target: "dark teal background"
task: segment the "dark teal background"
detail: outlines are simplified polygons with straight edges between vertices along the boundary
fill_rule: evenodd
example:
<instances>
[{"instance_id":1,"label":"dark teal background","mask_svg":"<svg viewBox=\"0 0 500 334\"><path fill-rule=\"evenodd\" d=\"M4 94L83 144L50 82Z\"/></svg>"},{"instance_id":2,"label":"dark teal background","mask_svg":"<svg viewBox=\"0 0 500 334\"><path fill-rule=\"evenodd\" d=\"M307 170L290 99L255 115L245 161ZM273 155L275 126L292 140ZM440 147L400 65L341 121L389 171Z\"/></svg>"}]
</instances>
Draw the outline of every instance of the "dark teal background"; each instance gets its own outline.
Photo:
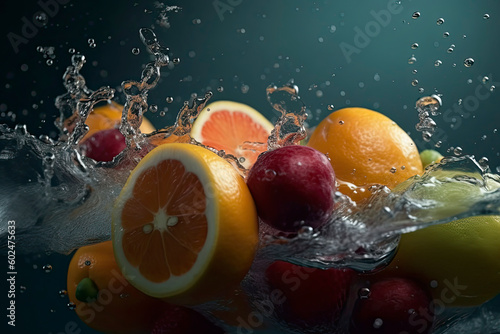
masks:
<instances>
[{"instance_id":1,"label":"dark teal background","mask_svg":"<svg viewBox=\"0 0 500 334\"><path fill-rule=\"evenodd\" d=\"M337 109L348 106L360 106L377 110L390 117L411 134L420 149L432 148L436 140L443 140L440 150L444 155L450 147L460 146L466 154L487 157L493 170L500 165L500 132L493 131L500 128L500 45L497 38L500 28L500 3L495 0L453 0L431 1L402 0L397 13L390 14L385 27L378 24L373 14L385 10L393 1L358 0L303 1L219 0L232 6L232 11L217 12L212 1L177 1L166 4L181 6L182 11L170 15L171 28L155 27L160 43L170 48L172 58L180 57L180 65L162 71L163 79L156 89L150 92L150 102L168 110L165 117L148 113L147 117L159 127L171 124L182 103L194 93L200 95L211 89L214 93L213 100L230 99L249 104L274 121L277 116L266 100L265 89L270 84L283 85L293 79L311 116L309 123L315 125L330 112L326 106L332 104ZM140 79L142 65L151 60L139 39L138 28L152 26L158 14L151 1L74 1L59 7L54 17L15 52L8 39L9 33L21 34L24 16L30 21L41 8L36 1L3 2L0 6L1 47L0 78L0 123L26 123L31 133L57 135L53 122L58 113L53 103L56 96L64 92L61 77L70 60L69 47L86 55L88 61L82 72L91 90L107 84L117 88L124 79ZM68 257L57 255L37 257L18 255L19 267L18 284L27 288L18 298L18 333L63 333L65 324L76 317L65 308L66 299L61 299L56 292L64 287ZM414 105L418 98L435 93L442 94L442 114L434 118L438 126L437 138L429 143L423 142L415 129L418 118ZM47 66L42 54L36 51L37 46L54 46L56 55L53 66ZM358 48L348 62L340 47L347 44ZM360 45L357 30L372 35ZM41 267L50 262L55 269L49 274L42 272ZM476 61L469 69L462 62L470 56ZM95 38L96 48L89 48L88 38ZM133 47L141 48L140 55L132 55ZM480 80L484 76L491 78L484 86ZM437 26L436 19L444 17L445 23ZM452 43L456 44L453 53L446 52ZM164 99L173 96L175 101L169 105ZM418 19L411 19L415 11L422 13ZM417 60L414 64L407 64L413 54ZM488 91L491 84L498 86L495 92ZM442 66L434 67L434 61L442 60ZM416 88L410 83L415 79L419 80ZM410 47L413 43L419 43L417 50ZM490 14L489 20L482 19L484 14ZM82 327L82 334L92 332ZM443 32L449 32L449 38L443 37ZM224 92L216 91L221 85Z\"/></svg>"}]
</instances>

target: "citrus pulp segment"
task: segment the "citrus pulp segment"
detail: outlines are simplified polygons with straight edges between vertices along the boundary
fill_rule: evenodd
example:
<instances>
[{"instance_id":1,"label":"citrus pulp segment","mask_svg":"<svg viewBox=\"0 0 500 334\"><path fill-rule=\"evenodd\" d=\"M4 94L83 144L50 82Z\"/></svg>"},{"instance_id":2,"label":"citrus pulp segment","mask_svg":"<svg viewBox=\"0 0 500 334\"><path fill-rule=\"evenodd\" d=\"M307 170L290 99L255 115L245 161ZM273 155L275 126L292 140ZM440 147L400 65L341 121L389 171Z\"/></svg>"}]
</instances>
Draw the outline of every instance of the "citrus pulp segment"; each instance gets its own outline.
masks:
<instances>
[{"instance_id":1,"label":"citrus pulp segment","mask_svg":"<svg viewBox=\"0 0 500 334\"><path fill-rule=\"evenodd\" d=\"M226 154L231 154L238 158L244 167L250 168L256 160L259 154L267 150L267 140L274 126L261 114L256 110L249 106L244 104L230 101L217 101L206 106L199 115L193 125L191 132L191 137L203 144L214 148L218 150L224 150Z\"/></svg>"},{"instance_id":2,"label":"citrus pulp segment","mask_svg":"<svg viewBox=\"0 0 500 334\"><path fill-rule=\"evenodd\" d=\"M255 206L244 180L229 163L214 153L202 147L190 144L172 143L158 146L145 157L132 172L115 203L113 214L112 233L116 259L124 275L140 290L151 296L159 297L182 304L195 304L208 300L230 288L242 279L250 267L258 241L258 223Z\"/></svg>"}]
</instances>

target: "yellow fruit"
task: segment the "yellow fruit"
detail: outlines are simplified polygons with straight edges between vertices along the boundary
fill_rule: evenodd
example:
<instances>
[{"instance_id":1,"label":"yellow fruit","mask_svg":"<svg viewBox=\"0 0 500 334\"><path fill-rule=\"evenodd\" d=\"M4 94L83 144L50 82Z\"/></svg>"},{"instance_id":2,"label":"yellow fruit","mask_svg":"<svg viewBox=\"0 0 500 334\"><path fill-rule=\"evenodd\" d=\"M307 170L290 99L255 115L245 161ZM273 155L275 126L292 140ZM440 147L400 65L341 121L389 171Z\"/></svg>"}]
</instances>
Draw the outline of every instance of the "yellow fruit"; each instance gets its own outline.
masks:
<instances>
[{"instance_id":1,"label":"yellow fruit","mask_svg":"<svg viewBox=\"0 0 500 334\"><path fill-rule=\"evenodd\" d=\"M410 177L423 172L422 163L416 146L408 134L389 118L377 112L362 108L345 108L332 113L321 122L313 132L307 145L320 151L328 156L337 177L339 191L349 196L355 201L360 201L370 196L369 185L378 184L392 188Z\"/></svg>"},{"instance_id":2,"label":"yellow fruit","mask_svg":"<svg viewBox=\"0 0 500 334\"><path fill-rule=\"evenodd\" d=\"M258 111L247 105L240 103L229 101L218 101L210 104L203 109L194 123L190 134L192 138L205 145L220 150L224 150L226 154L232 154L241 161L244 167L249 168L255 163L259 154L267 150L267 140L274 126L262 115ZM257 145L251 143L261 143Z\"/></svg>"},{"instance_id":3,"label":"yellow fruit","mask_svg":"<svg viewBox=\"0 0 500 334\"><path fill-rule=\"evenodd\" d=\"M500 294L500 216L477 216L458 220L445 224L431 226L417 231L402 235L398 251L390 265L380 274L387 275L400 275L412 277L417 279L430 289L435 300L447 307L479 305Z\"/></svg>"},{"instance_id":4,"label":"yellow fruit","mask_svg":"<svg viewBox=\"0 0 500 334\"><path fill-rule=\"evenodd\" d=\"M124 275L133 285L146 294L180 304L196 304L217 298L234 289L250 268L258 241L258 221L254 202L244 181L231 164L212 152L199 146L181 143L162 144L143 158L130 175L115 204L113 213L112 236L116 259Z\"/></svg>"}]
</instances>

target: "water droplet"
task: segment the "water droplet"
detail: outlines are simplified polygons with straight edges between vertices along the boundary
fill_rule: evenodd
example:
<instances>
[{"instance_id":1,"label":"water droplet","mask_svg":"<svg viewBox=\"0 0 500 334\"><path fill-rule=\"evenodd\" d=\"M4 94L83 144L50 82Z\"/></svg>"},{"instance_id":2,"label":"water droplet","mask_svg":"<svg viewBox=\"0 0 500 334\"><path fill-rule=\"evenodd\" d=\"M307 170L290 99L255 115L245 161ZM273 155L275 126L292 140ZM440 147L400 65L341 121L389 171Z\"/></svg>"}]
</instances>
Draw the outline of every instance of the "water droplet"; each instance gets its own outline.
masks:
<instances>
[{"instance_id":1,"label":"water droplet","mask_svg":"<svg viewBox=\"0 0 500 334\"><path fill-rule=\"evenodd\" d=\"M439 67L442 63L442 61L438 59L438 60L435 61L434 64L435 67Z\"/></svg>"},{"instance_id":2,"label":"water droplet","mask_svg":"<svg viewBox=\"0 0 500 334\"><path fill-rule=\"evenodd\" d=\"M303 237L304 238L308 238L312 236L314 232L313 228L310 226L302 226L297 232L299 236Z\"/></svg>"},{"instance_id":3,"label":"water droplet","mask_svg":"<svg viewBox=\"0 0 500 334\"><path fill-rule=\"evenodd\" d=\"M334 106L335 105L331 104L327 106L327 109L330 111L334 110Z\"/></svg>"},{"instance_id":4,"label":"water droplet","mask_svg":"<svg viewBox=\"0 0 500 334\"><path fill-rule=\"evenodd\" d=\"M490 18L490 15L486 13L486 14L483 15L483 19L487 20L488 19Z\"/></svg>"},{"instance_id":5,"label":"water droplet","mask_svg":"<svg viewBox=\"0 0 500 334\"><path fill-rule=\"evenodd\" d=\"M466 58L464 61L464 65L465 67L469 67L473 66L474 62L474 59L472 58Z\"/></svg>"},{"instance_id":6,"label":"water droplet","mask_svg":"<svg viewBox=\"0 0 500 334\"><path fill-rule=\"evenodd\" d=\"M417 79L413 79L415 80L412 80L411 85L413 86L417 86L419 82Z\"/></svg>"},{"instance_id":7,"label":"water droplet","mask_svg":"<svg viewBox=\"0 0 500 334\"><path fill-rule=\"evenodd\" d=\"M72 302L69 302L67 305L68 309L71 310L75 310L76 308L76 304Z\"/></svg>"},{"instance_id":8,"label":"water droplet","mask_svg":"<svg viewBox=\"0 0 500 334\"><path fill-rule=\"evenodd\" d=\"M67 290L62 289L61 291L60 289L58 293L61 298L64 298L67 294Z\"/></svg>"},{"instance_id":9,"label":"water droplet","mask_svg":"<svg viewBox=\"0 0 500 334\"><path fill-rule=\"evenodd\" d=\"M181 60L179 59L181 58L175 58L172 60L175 65L179 64Z\"/></svg>"},{"instance_id":10,"label":"water droplet","mask_svg":"<svg viewBox=\"0 0 500 334\"><path fill-rule=\"evenodd\" d=\"M47 65L49 66L53 65L53 60L51 59L47 59L46 62Z\"/></svg>"},{"instance_id":11,"label":"water droplet","mask_svg":"<svg viewBox=\"0 0 500 334\"><path fill-rule=\"evenodd\" d=\"M497 87L493 85L490 87L490 91L493 92L496 88Z\"/></svg>"},{"instance_id":12,"label":"water droplet","mask_svg":"<svg viewBox=\"0 0 500 334\"><path fill-rule=\"evenodd\" d=\"M484 157L482 157L478 162L480 166L484 169L488 168L488 164L489 162L488 158Z\"/></svg>"},{"instance_id":13,"label":"water droplet","mask_svg":"<svg viewBox=\"0 0 500 334\"><path fill-rule=\"evenodd\" d=\"M408 60L408 64L414 64L417 60L413 54Z\"/></svg>"},{"instance_id":14,"label":"water droplet","mask_svg":"<svg viewBox=\"0 0 500 334\"><path fill-rule=\"evenodd\" d=\"M397 170L397 168L396 167L392 167L390 170L390 172L394 174Z\"/></svg>"},{"instance_id":15,"label":"water droplet","mask_svg":"<svg viewBox=\"0 0 500 334\"><path fill-rule=\"evenodd\" d=\"M140 54L140 49L136 47L135 47L133 48L132 48L131 52L133 53L131 54L138 55Z\"/></svg>"},{"instance_id":16,"label":"water droplet","mask_svg":"<svg viewBox=\"0 0 500 334\"><path fill-rule=\"evenodd\" d=\"M377 329L381 327L383 324L383 320L381 318L377 318L374 320L373 327L373 328Z\"/></svg>"},{"instance_id":17,"label":"water droplet","mask_svg":"<svg viewBox=\"0 0 500 334\"><path fill-rule=\"evenodd\" d=\"M172 103L174 101L173 97L167 97L166 100L167 103Z\"/></svg>"},{"instance_id":18,"label":"water droplet","mask_svg":"<svg viewBox=\"0 0 500 334\"><path fill-rule=\"evenodd\" d=\"M411 46L412 49L417 49L419 47L418 43L413 43Z\"/></svg>"},{"instance_id":19,"label":"water droplet","mask_svg":"<svg viewBox=\"0 0 500 334\"><path fill-rule=\"evenodd\" d=\"M412 18L415 19L419 18L421 14L419 13L421 12L416 11L412 14Z\"/></svg>"},{"instance_id":20,"label":"water droplet","mask_svg":"<svg viewBox=\"0 0 500 334\"><path fill-rule=\"evenodd\" d=\"M48 22L48 18L46 13L44 12L40 12L37 16L36 14L35 20L41 24L44 25Z\"/></svg>"},{"instance_id":21,"label":"water droplet","mask_svg":"<svg viewBox=\"0 0 500 334\"><path fill-rule=\"evenodd\" d=\"M87 260L84 262L85 266L90 266L91 265L91 261L89 260Z\"/></svg>"},{"instance_id":22,"label":"water droplet","mask_svg":"<svg viewBox=\"0 0 500 334\"><path fill-rule=\"evenodd\" d=\"M440 19L437 19L436 23L438 24L436 25L441 25L446 21L442 18L438 18Z\"/></svg>"},{"instance_id":23,"label":"water droplet","mask_svg":"<svg viewBox=\"0 0 500 334\"><path fill-rule=\"evenodd\" d=\"M462 148L460 147L456 147L453 151L454 155L456 156L460 156L463 152Z\"/></svg>"},{"instance_id":24,"label":"water droplet","mask_svg":"<svg viewBox=\"0 0 500 334\"><path fill-rule=\"evenodd\" d=\"M444 32L443 35L444 39L445 38L449 37L450 33L448 32Z\"/></svg>"},{"instance_id":25,"label":"water droplet","mask_svg":"<svg viewBox=\"0 0 500 334\"><path fill-rule=\"evenodd\" d=\"M275 170L270 169L266 169L264 173L264 177L263 180L268 181L273 181L277 174Z\"/></svg>"},{"instance_id":26,"label":"water droplet","mask_svg":"<svg viewBox=\"0 0 500 334\"><path fill-rule=\"evenodd\" d=\"M47 264L43 266L42 269L43 270L47 273L50 273L51 272L53 268L52 265L48 264Z\"/></svg>"},{"instance_id":27,"label":"water droplet","mask_svg":"<svg viewBox=\"0 0 500 334\"><path fill-rule=\"evenodd\" d=\"M370 289L368 288L360 288L358 291L358 295L359 299L368 299L370 297L371 293Z\"/></svg>"}]
</instances>

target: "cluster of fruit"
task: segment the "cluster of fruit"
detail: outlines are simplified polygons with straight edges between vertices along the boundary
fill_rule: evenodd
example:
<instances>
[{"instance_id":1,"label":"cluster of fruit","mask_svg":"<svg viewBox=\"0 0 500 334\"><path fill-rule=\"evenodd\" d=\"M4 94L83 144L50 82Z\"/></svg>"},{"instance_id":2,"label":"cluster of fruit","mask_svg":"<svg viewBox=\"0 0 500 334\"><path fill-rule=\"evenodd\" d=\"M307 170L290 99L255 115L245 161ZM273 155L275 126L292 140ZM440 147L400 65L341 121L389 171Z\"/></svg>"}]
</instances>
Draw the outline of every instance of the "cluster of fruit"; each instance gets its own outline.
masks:
<instances>
[{"instance_id":1,"label":"cluster of fruit","mask_svg":"<svg viewBox=\"0 0 500 334\"><path fill-rule=\"evenodd\" d=\"M197 145L173 143L158 146L145 156L132 172L113 208L112 242L83 247L74 255L68 275L68 294L79 316L90 326L104 332L121 333L215 333L223 331L188 307L216 300L228 302L228 307L212 310L212 314L227 325L260 328L264 323L250 324L245 320L256 309L238 285L251 268L259 241L258 230L259 220L277 230L293 234L305 226L317 229L328 222L335 213L336 191L347 195L361 207L370 196L373 185L383 185L392 189L412 176L423 173L422 160L426 166L441 158L433 152L419 153L411 138L390 119L377 112L361 108L348 108L333 112L314 130L306 146L294 145L268 151L265 143L274 126L250 106L228 101L218 101L206 107L193 125L191 136L201 143L235 156L249 171L245 181L232 165L215 153ZM273 306L273 316L299 329L346 328L351 333L430 333L437 312L442 312L441 308L479 305L500 293L500 262L497 257L500 251L500 217L474 217L416 231L402 236L396 257L387 268L375 273L359 273L349 269L313 269L277 260L262 271ZM109 161L124 148L124 139L116 134L119 117L110 123L89 125L96 132L81 143L83 154L96 160ZM111 105L95 109L93 115L106 115Z\"/></svg>"}]
</instances>

